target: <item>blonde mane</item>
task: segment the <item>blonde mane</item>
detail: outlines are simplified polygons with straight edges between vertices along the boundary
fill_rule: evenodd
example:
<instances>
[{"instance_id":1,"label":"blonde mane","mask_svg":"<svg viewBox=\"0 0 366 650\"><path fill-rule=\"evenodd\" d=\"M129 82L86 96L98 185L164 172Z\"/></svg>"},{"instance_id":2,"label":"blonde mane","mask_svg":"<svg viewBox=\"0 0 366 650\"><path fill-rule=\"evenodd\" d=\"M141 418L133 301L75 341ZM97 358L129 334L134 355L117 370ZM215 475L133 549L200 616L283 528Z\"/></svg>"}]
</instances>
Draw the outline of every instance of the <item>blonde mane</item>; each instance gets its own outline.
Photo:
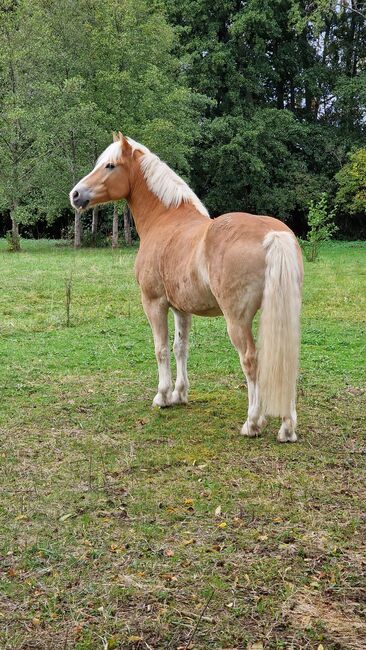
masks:
<instances>
[{"instance_id":1,"label":"blonde mane","mask_svg":"<svg viewBox=\"0 0 366 650\"><path fill-rule=\"evenodd\" d=\"M209 214L206 208L184 180L177 175L171 168L156 155L151 152L148 148L128 137L127 139L133 150L139 151L143 154L140 160L140 166L148 187L161 201L167 208L172 207L177 207L183 203L192 203L197 210L203 215L209 217ZM121 159L121 142L117 141L108 146L97 160L96 167L110 163L115 164Z\"/></svg>"}]
</instances>

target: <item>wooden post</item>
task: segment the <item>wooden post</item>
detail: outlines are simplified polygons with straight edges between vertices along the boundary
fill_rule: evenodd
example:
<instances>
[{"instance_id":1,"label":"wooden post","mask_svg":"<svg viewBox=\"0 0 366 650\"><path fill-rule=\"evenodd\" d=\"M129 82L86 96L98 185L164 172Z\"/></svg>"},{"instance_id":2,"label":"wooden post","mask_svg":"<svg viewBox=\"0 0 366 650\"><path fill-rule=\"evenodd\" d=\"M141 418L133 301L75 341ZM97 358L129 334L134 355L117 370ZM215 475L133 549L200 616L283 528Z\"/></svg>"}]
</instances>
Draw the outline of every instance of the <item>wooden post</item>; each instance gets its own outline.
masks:
<instances>
[{"instance_id":1,"label":"wooden post","mask_svg":"<svg viewBox=\"0 0 366 650\"><path fill-rule=\"evenodd\" d=\"M79 211L75 211L75 217L74 238L74 248L78 249L79 248L81 247L81 215Z\"/></svg>"},{"instance_id":2,"label":"wooden post","mask_svg":"<svg viewBox=\"0 0 366 650\"><path fill-rule=\"evenodd\" d=\"M118 217L118 204L114 203L113 216L113 220L112 241L112 247L113 249L118 247L118 232L119 228Z\"/></svg>"},{"instance_id":3,"label":"wooden post","mask_svg":"<svg viewBox=\"0 0 366 650\"><path fill-rule=\"evenodd\" d=\"M123 213L124 225L124 237L126 246L131 246L132 244L131 227L130 212L128 206L126 202Z\"/></svg>"},{"instance_id":4,"label":"wooden post","mask_svg":"<svg viewBox=\"0 0 366 650\"><path fill-rule=\"evenodd\" d=\"M97 232L98 222L99 206L95 206L92 211L92 224L91 231L93 243L94 243L95 245Z\"/></svg>"}]
</instances>

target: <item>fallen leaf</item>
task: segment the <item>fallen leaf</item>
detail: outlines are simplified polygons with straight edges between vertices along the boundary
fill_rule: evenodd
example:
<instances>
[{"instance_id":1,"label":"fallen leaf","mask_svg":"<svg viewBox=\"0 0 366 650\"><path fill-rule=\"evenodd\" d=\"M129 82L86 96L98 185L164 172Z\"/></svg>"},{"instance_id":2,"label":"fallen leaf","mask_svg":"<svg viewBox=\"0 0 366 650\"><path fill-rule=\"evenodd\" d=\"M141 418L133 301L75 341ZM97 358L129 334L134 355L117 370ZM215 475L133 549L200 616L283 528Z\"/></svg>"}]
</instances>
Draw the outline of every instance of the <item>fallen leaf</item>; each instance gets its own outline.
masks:
<instances>
[{"instance_id":1,"label":"fallen leaf","mask_svg":"<svg viewBox=\"0 0 366 650\"><path fill-rule=\"evenodd\" d=\"M174 555L174 551L171 549L165 549L164 551L164 555L167 557L173 557Z\"/></svg>"},{"instance_id":2,"label":"fallen leaf","mask_svg":"<svg viewBox=\"0 0 366 650\"><path fill-rule=\"evenodd\" d=\"M195 541L192 537L191 539L185 540L183 541L183 545L186 546L190 545L195 543Z\"/></svg>"},{"instance_id":3,"label":"fallen leaf","mask_svg":"<svg viewBox=\"0 0 366 650\"><path fill-rule=\"evenodd\" d=\"M193 499L187 498L184 500L184 504L187 505L192 505L193 503Z\"/></svg>"},{"instance_id":4,"label":"fallen leaf","mask_svg":"<svg viewBox=\"0 0 366 650\"><path fill-rule=\"evenodd\" d=\"M170 574L163 574L161 577L165 580L171 582L177 582L178 580L177 576Z\"/></svg>"},{"instance_id":5,"label":"fallen leaf","mask_svg":"<svg viewBox=\"0 0 366 650\"><path fill-rule=\"evenodd\" d=\"M37 617L33 617L32 620L32 624L36 627L40 625L41 623L40 619Z\"/></svg>"},{"instance_id":6,"label":"fallen leaf","mask_svg":"<svg viewBox=\"0 0 366 650\"><path fill-rule=\"evenodd\" d=\"M225 522L220 522L222 523L218 524L218 528L223 529L225 529L227 527L227 523Z\"/></svg>"},{"instance_id":7,"label":"fallen leaf","mask_svg":"<svg viewBox=\"0 0 366 650\"><path fill-rule=\"evenodd\" d=\"M140 636L134 635L128 637L128 641L131 643L136 643L143 640L144 639Z\"/></svg>"},{"instance_id":8,"label":"fallen leaf","mask_svg":"<svg viewBox=\"0 0 366 650\"><path fill-rule=\"evenodd\" d=\"M62 515L59 519L59 521L63 522L74 516L73 513L69 513Z\"/></svg>"},{"instance_id":9,"label":"fallen leaf","mask_svg":"<svg viewBox=\"0 0 366 650\"><path fill-rule=\"evenodd\" d=\"M215 515L216 517L220 517L221 516L222 508L221 510L221 505L219 505L215 510Z\"/></svg>"},{"instance_id":10,"label":"fallen leaf","mask_svg":"<svg viewBox=\"0 0 366 650\"><path fill-rule=\"evenodd\" d=\"M123 545L119 546L113 543L110 545L110 549L112 553L114 553L118 554L124 552L126 549L127 548Z\"/></svg>"}]
</instances>

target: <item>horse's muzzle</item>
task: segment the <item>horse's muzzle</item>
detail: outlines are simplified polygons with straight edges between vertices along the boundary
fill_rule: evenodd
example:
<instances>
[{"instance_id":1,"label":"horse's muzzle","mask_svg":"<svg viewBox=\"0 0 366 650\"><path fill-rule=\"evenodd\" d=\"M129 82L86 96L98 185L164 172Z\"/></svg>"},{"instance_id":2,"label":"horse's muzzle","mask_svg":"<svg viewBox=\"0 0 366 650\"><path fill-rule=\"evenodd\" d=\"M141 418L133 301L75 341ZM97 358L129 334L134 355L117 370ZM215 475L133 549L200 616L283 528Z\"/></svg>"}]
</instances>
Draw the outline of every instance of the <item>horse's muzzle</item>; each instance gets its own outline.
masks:
<instances>
[{"instance_id":1,"label":"horse's muzzle","mask_svg":"<svg viewBox=\"0 0 366 650\"><path fill-rule=\"evenodd\" d=\"M78 210L85 209L90 202L91 198L91 194L89 189L85 187L80 186L76 186L70 193L70 201L73 207Z\"/></svg>"}]
</instances>

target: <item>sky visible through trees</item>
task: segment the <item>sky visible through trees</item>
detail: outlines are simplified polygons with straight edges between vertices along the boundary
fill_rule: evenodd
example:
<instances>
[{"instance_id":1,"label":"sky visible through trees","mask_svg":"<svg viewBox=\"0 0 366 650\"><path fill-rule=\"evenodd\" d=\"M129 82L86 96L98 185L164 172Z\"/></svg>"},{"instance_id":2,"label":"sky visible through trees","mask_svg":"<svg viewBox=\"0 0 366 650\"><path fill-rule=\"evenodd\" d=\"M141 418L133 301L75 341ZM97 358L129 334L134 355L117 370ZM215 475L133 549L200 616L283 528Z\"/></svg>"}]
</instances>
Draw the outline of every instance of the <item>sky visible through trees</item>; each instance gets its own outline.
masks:
<instances>
[{"instance_id":1,"label":"sky visible through trees","mask_svg":"<svg viewBox=\"0 0 366 650\"><path fill-rule=\"evenodd\" d=\"M299 233L304 233L309 204L326 192L331 207L335 207L339 236L358 237L365 236L366 186L365 152L366 58L366 3L356 0L307 2L303 0L93 0L0 0L0 235L12 226L24 234L47 234L57 236L72 218L67 195L74 182L92 167L98 154L111 141L111 130L120 130L150 147L186 178L214 216L233 209L273 215L287 221ZM111 218L104 208L99 220ZM91 215L84 216L90 227Z\"/></svg>"}]
</instances>

